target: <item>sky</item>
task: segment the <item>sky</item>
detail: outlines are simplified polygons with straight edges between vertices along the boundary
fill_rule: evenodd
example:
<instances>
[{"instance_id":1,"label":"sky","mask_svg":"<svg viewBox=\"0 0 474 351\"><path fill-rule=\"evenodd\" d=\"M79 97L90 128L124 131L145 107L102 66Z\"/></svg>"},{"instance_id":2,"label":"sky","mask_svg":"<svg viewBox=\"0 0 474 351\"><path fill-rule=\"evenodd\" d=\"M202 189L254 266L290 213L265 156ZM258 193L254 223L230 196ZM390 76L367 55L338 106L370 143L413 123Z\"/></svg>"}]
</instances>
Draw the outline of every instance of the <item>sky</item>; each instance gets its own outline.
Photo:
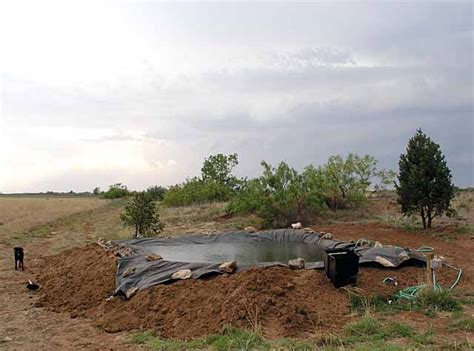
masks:
<instances>
[{"instance_id":1,"label":"sky","mask_svg":"<svg viewBox=\"0 0 474 351\"><path fill-rule=\"evenodd\" d=\"M354 153L375 155L381 168L395 169L409 139L419 127L441 145L457 186L474 186L473 3L469 2L261 2L167 3L155 2L43 1L27 2L5 0L0 6L0 192L87 191L121 181L132 189L143 189L151 185L172 185L199 174L204 158L217 153L237 153L240 159L235 174L252 177L261 174L261 159L274 164L284 160L300 171L307 164L322 165L330 155Z\"/></svg>"}]
</instances>

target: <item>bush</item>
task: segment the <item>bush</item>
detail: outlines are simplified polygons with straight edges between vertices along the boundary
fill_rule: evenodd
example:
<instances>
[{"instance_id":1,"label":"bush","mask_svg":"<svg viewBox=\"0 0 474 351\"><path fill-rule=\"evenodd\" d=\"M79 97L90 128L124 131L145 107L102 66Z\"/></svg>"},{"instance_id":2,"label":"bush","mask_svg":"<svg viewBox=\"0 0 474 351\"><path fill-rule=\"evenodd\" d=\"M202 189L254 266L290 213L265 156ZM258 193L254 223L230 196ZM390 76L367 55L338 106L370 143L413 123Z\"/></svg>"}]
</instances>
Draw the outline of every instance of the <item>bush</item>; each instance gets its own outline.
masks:
<instances>
[{"instance_id":1,"label":"bush","mask_svg":"<svg viewBox=\"0 0 474 351\"><path fill-rule=\"evenodd\" d=\"M383 190L387 186L392 183L395 176L394 171L378 170L376 166L377 162L375 158L369 155L361 157L355 154L350 154L344 159L341 155L331 156L327 163L317 169L308 166L307 171L318 179L318 185L321 189L327 206L332 209L340 209L358 206L366 201L369 188L372 180L379 179L379 182L375 184L373 191Z\"/></svg>"},{"instance_id":2,"label":"bush","mask_svg":"<svg viewBox=\"0 0 474 351\"><path fill-rule=\"evenodd\" d=\"M122 185L121 183L117 183L113 185L110 185L108 190L102 194L103 198L108 199L113 199L125 197L130 195L130 193L126 185Z\"/></svg>"},{"instance_id":3,"label":"bush","mask_svg":"<svg viewBox=\"0 0 474 351\"><path fill-rule=\"evenodd\" d=\"M156 210L156 205L155 200L151 197L149 193L143 191L135 193L129 202L125 207L124 213L120 216L124 224L135 228L135 237L151 236L160 233L163 229L163 225L160 220L159 215Z\"/></svg>"},{"instance_id":4,"label":"bush","mask_svg":"<svg viewBox=\"0 0 474 351\"><path fill-rule=\"evenodd\" d=\"M185 206L198 203L204 203L224 201L228 201L233 195L234 191L224 184L213 181L205 181L196 177L195 178L189 179L184 183L170 187L164 196L163 203L166 206Z\"/></svg>"},{"instance_id":5,"label":"bush","mask_svg":"<svg viewBox=\"0 0 474 351\"><path fill-rule=\"evenodd\" d=\"M304 221L324 207L324 203L317 189L311 186L309 179L286 164L282 162L275 168L262 160L262 165L264 168L263 175L259 178L244 182L242 187L234 199L232 199L228 207L228 211L232 213L254 213L261 217L264 221L264 226L286 226L295 221Z\"/></svg>"},{"instance_id":6,"label":"bush","mask_svg":"<svg viewBox=\"0 0 474 351\"><path fill-rule=\"evenodd\" d=\"M167 190L165 187L159 186L152 186L147 189L147 193L156 201L162 201L164 198L165 194Z\"/></svg>"}]
</instances>

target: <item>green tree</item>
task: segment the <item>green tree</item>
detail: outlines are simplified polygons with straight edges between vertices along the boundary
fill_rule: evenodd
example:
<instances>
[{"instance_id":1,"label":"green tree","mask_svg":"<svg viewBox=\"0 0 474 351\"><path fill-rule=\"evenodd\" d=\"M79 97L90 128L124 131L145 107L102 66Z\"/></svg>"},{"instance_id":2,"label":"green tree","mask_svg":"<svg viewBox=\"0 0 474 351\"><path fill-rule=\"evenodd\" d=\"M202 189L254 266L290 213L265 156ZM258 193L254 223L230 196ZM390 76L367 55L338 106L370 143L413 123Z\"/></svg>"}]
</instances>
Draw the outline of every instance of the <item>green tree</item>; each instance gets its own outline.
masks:
<instances>
[{"instance_id":1,"label":"green tree","mask_svg":"<svg viewBox=\"0 0 474 351\"><path fill-rule=\"evenodd\" d=\"M124 197L131 195L126 185L120 184L122 183L115 183L117 184L110 185L108 191L104 192L102 196L107 199L112 199Z\"/></svg>"},{"instance_id":2,"label":"green tree","mask_svg":"<svg viewBox=\"0 0 474 351\"><path fill-rule=\"evenodd\" d=\"M345 159L341 155L331 156L326 164L319 168L321 184L320 184L327 206L333 209L338 209L350 207L363 203L366 199L366 194L371 184L371 180L377 177L382 178L382 183L387 183L387 177L394 174L384 170L378 171L376 166L377 162L373 156L367 155L362 157L358 155L350 153Z\"/></svg>"},{"instance_id":3,"label":"green tree","mask_svg":"<svg viewBox=\"0 0 474 351\"><path fill-rule=\"evenodd\" d=\"M126 206L124 211L120 216L124 224L135 228L135 237L137 238L145 236L152 236L161 232L164 227L160 220L159 214L156 210L156 203L152 196L143 190L142 192L135 193Z\"/></svg>"},{"instance_id":4,"label":"green tree","mask_svg":"<svg viewBox=\"0 0 474 351\"><path fill-rule=\"evenodd\" d=\"M406 153L400 156L398 183L396 186L398 197L398 202L401 206L401 211L406 215L417 214L421 216L424 229L432 227L432 219L445 213L450 214L450 203L455 194L450 170L448 167L439 145L434 142L419 128L415 135L409 140Z\"/></svg>"},{"instance_id":5,"label":"green tree","mask_svg":"<svg viewBox=\"0 0 474 351\"><path fill-rule=\"evenodd\" d=\"M95 195L99 195L101 192L100 187L95 187L93 190L93 194Z\"/></svg>"},{"instance_id":6,"label":"green tree","mask_svg":"<svg viewBox=\"0 0 474 351\"><path fill-rule=\"evenodd\" d=\"M158 201L162 201L164 197L167 190L165 187L159 186L149 186L151 187L147 188L147 192L154 200Z\"/></svg>"},{"instance_id":7,"label":"green tree","mask_svg":"<svg viewBox=\"0 0 474 351\"><path fill-rule=\"evenodd\" d=\"M232 171L234 167L238 165L238 155L235 153L230 155L218 154L209 156L204 162L202 168L201 167L202 179L204 181L212 181L232 187L235 186L236 180L235 176L232 175Z\"/></svg>"}]
</instances>

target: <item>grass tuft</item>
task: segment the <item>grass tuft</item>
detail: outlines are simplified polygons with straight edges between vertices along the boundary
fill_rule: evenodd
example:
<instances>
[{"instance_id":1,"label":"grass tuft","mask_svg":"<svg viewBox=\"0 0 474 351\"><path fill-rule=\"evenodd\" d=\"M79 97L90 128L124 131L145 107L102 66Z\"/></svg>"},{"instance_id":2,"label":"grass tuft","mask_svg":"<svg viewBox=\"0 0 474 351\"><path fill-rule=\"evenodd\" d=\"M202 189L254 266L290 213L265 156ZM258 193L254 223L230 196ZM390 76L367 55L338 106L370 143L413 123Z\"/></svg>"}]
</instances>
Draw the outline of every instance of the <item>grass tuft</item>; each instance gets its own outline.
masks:
<instances>
[{"instance_id":1,"label":"grass tuft","mask_svg":"<svg viewBox=\"0 0 474 351\"><path fill-rule=\"evenodd\" d=\"M428 313L435 313L441 311L451 312L458 311L462 310L461 301L457 300L452 296L451 292L445 290L440 292L436 291L425 290L418 295L416 301L419 308L424 311Z\"/></svg>"}]
</instances>

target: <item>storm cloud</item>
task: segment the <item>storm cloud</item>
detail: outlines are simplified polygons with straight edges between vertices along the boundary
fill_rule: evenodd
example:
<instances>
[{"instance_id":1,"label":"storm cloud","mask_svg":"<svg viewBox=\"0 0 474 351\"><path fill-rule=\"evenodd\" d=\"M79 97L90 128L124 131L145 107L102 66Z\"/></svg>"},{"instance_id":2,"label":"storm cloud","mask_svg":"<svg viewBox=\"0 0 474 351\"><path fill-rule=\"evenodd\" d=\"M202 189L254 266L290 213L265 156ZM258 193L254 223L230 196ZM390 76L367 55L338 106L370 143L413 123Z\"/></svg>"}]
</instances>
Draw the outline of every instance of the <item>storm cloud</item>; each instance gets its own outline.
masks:
<instances>
[{"instance_id":1,"label":"storm cloud","mask_svg":"<svg viewBox=\"0 0 474 351\"><path fill-rule=\"evenodd\" d=\"M331 155L353 153L375 155L382 167L396 169L399 156L417 128L421 128L442 146L457 185L473 186L473 106L473 3L335 3L211 3L148 3L95 4L89 3L74 6L31 4L31 12L12 5L1 4L0 30L9 35L2 37L3 59L1 69L0 192L90 190L120 181L138 190L152 184L173 184L198 174L203 158L213 153L239 153L240 163L235 172L242 176L256 176L261 172L260 161L264 159L273 163L283 160L300 169L309 163L320 164Z\"/></svg>"}]
</instances>

